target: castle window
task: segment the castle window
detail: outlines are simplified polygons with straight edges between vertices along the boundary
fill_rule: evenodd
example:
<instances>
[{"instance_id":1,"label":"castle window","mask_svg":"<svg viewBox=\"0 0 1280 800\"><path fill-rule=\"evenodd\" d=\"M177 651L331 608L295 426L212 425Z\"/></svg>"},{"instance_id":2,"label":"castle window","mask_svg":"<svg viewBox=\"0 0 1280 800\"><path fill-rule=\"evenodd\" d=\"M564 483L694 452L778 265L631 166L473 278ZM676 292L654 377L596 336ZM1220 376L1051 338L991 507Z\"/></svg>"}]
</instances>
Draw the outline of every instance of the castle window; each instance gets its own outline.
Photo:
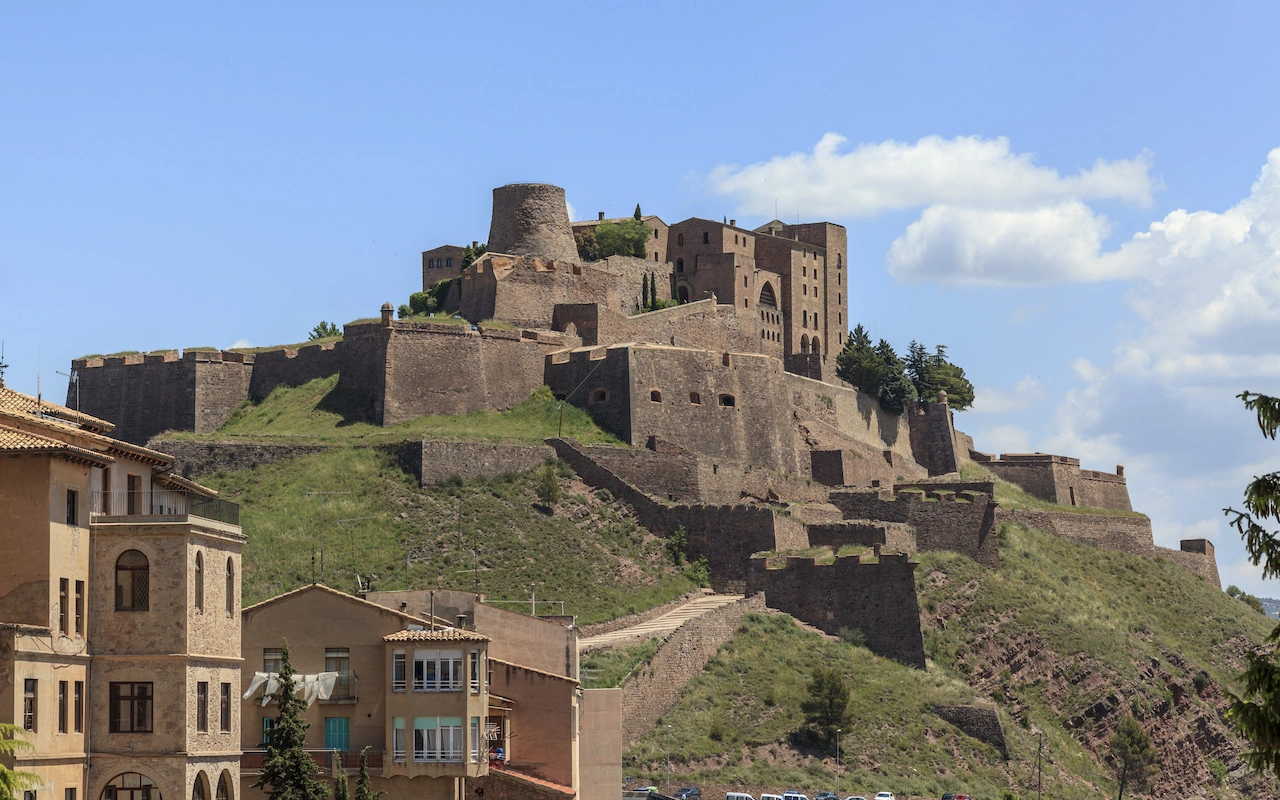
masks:
<instances>
[{"instance_id":1,"label":"castle window","mask_svg":"<svg viewBox=\"0 0 1280 800\"><path fill-rule=\"evenodd\" d=\"M802 273L803 277L808 277L807 272L807 265L806 267L802 267Z\"/></svg>"},{"instance_id":2,"label":"castle window","mask_svg":"<svg viewBox=\"0 0 1280 800\"><path fill-rule=\"evenodd\" d=\"M838 269L842 267L842 254L838 253L837 254L837 267Z\"/></svg>"},{"instance_id":3,"label":"castle window","mask_svg":"<svg viewBox=\"0 0 1280 800\"><path fill-rule=\"evenodd\" d=\"M703 232L702 236L702 240L704 244L708 244L709 242L709 232Z\"/></svg>"},{"instance_id":4,"label":"castle window","mask_svg":"<svg viewBox=\"0 0 1280 800\"><path fill-rule=\"evenodd\" d=\"M838 293L838 298L837 302L839 303L843 303L843 298L842 293Z\"/></svg>"},{"instance_id":5,"label":"castle window","mask_svg":"<svg viewBox=\"0 0 1280 800\"><path fill-rule=\"evenodd\" d=\"M821 346L818 337L814 337L811 343L811 350L813 354L822 354Z\"/></svg>"},{"instance_id":6,"label":"castle window","mask_svg":"<svg viewBox=\"0 0 1280 800\"><path fill-rule=\"evenodd\" d=\"M115 610L120 611L149 610L149 562L144 554L136 550L127 550L116 561Z\"/></svg>"},{"instance_id":7,"label":"castle window","mask_svg":"<svg viewBox=\"0 0 1280 800\"><path fill-rule=\"evenodd\" d=\"M679 245L683 245L684 243L684 238L683 233L679 233L677 237L677 244Z\"/></svg>"},{"instance_id":8,"label":"castle window","mask_svg":"<svg viewBox=\"0 0 1280 800\"><path fill-rule=\"evenodd\" d=\"M680 273L684 272L684 263L682 258L678 258L676 262L676 272Z\"/></svg>"},{"instance_id":9,"label":"castle window","mask_svg":"<svg viewBox=\"0 0 1280 800\"><path fill-rule=\"evenodd\" d=\"M204 604L204 573L203 558L201 553L197 552L195 561L194 580L194 607L197 612L202 612Z\"/></svg>"},{"instance_id":10,"label":"castle window","mask_svg":"<svg viewBox=\"0 0 1280 800\"><path fill-rule=\"evenodd\" d=\"M446 261L445 266L449 268L453 267L453 262L452 258L447 258Z\"/></svg>"},{"instance_id":11,"label":"castle window","mask_svg":"<svg viewBox=\"0 0 1280 800\"><path fill-rule=\"evenodd\" d=\"M807 289L807 285L803 285L805 286L802 286L802 294L806 296L808 295Z\"/></svg>"},{"instance_id":12,"label":"castle window","mask_svg":"<svg viewBox=\"0 0 1280 800\"><path fill-rule=\"evenodd\" d=\"M659 236L659 232L657 228L653 228L653 236L656 240Z\"/></svg>"},{"instance_id":13,"label":"castle window","mask_svg":"<svg viewBox=\"0 0 1280 800\"><path fill-rule=\"evenodd\" d=\"M809 341L807 335L803 335L801 339L800 346L800 352L803 354L809 354Z\"/></svg>"},{"instance_id":14,"label":"castle window","mask_svg":"<svg viewBox=\"0 0 1280 800\"><path fill-rule=\"evenodd\" d=\"M840 285L842 284L842 274L838 272L837 277L837 284Z\"/></svg>"},{"instance_id":15,"label":"castle window","mask_svg":"<svg viewBox=\"0 0 1280 800\"><path fill-rule=\"evenodd\" d=\"M744 308L748 308L749 306L749 300L746 298L744 298Z\"/></svg>"},{"instance_id":16,"label":"castle window","mask_svg":"<svg viewBox=\"0 0 1280 800\"><path fill-rule=\"evenodd\" d=\"M651 402L661 403L662 399L661 391L657 389L650 390L650 398Z\"/></svg>"},{"instance_id":17,"label":"castle window","mask_svg":"<svg viewBox=\"0 0 1280 800\"><path fill-rule=\"evenodd\" d=\"M735 234L734 239L735 245L739 245L739 238L737 234Z\"/></svg>"},{"instance_id":18,"label":"castle window","mask_svg":"<svg viewBox=\"0 0 1280 800\"><path fill-rule=\"evenodd\" d=\"M808 314L807 310L803 312L802 323L802 327L808 328Z\"/></svg>"},{"instance_id":19,"label":"castle window","mask_svg":"<svg viewBox=\"0 0 1280 800\"><path fill-rule=\"evenodd\" d=\"M720 394L718 397L719 406L724 407L735 407L736 402L734 396L730 394Z\"/></svg>"},{"instance_id":20,"label":"castle window","mask_svg":"<svg viewBox=\"0 0 1280 800\"><path fill-rule=\"evenodd\" d=\"M656 263L659 259L659 253L655 251L654 254L654 259Z\"/></svg>"},{"instance_id":21,"label":"castle window","mask_svg":"<svg viewBox=\"0 0 1280 800\"><path fill-rule=\"evenodd\" d=\"M66 493L66 524L72 526L78 526L78 491L69 488Z\"/></svg>"},{"instance_id":22,"label":"castle window","mask_svg":"<svg viewBox=\"0 0 1280 800\"><path fill-rule=\"evenodd\" d=\"M743 279L744 287L748 287L748 277L744 274Z\"/></svg>"},{"instance_id":23,"label":"castle window","mask_svg":"<svg viewBox=\"0 0 1280 800\"><path fill-rule=\"evenodd\" d=\"M590 395L589 402L594 403L602 403L607 402L609 398L609 394L607 390L602 388L597 388L592 391Z\"/></svg>"},{"instance_id":24,"label":"castle window","mask_svg":"<svg viewBox=\"0 0 1280 800\"><path fill-rule=\"evenodd\" d=\"M816 311L813 316L813 327L818 329L819 325L819 316Z\"/></svg>"}]
</instances>

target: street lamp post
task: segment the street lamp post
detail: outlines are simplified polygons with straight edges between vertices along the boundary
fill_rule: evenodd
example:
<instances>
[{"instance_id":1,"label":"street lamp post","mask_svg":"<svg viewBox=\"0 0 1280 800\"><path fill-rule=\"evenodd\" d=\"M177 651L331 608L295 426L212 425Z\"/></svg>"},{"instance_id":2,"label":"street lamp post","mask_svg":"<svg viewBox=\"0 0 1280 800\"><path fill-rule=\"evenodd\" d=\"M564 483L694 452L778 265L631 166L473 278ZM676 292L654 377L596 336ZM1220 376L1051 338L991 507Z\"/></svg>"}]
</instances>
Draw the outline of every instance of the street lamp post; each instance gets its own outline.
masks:
<instances>
[{"instance_id":1,"label":"street lamp post","mask_svg":"<svg viewBox=\"0 0 1280 800\"><path fill-rule=\"evenodd\" d=\"M835 771L835 793L839 796L840 766L840 747L841 729L837 729L837 739Z\"/></svg>"}]
</instances>

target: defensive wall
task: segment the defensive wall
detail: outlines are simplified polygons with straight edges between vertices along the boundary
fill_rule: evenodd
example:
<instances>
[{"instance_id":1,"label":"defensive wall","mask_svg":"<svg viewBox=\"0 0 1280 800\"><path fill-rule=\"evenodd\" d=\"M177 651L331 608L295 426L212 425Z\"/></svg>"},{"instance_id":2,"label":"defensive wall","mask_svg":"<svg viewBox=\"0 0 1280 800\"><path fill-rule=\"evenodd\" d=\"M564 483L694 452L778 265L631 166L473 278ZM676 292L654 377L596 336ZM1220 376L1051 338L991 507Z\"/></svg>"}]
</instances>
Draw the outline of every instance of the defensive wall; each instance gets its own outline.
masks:
<instances>
[{"instance_id":1,"label":"defensive wall","mask_svg":"<svg viewBox=\"0 0 1280 800\"><path fill-rule=\"evenodd\" d=\"M402 468L419 479L420 486L425 487L441 483L455 475L465 480L495 476L507 472L522 472L557 457L554 449L545 444L513 444L478 442L424 440L405 443L399 450L399 458Z\"/></svg>"},{"instance_id":2,"label":"defensive wall","mask_svg":"<svg viewBox=\"0 0 1280 800\"><path fill-rule=\"evenodd\" d=\"M854 490L831 491L830 502L840 509L846 519L902 523L914 528L918 551L949 550L965 554L987 567L996 568L1000 565L995 523L997 505L990 495L974 492L931 491L927 496L923 491L904 490L895 496L888 489Z\"/></svg>"},{"instance_id":3,"label":"defensive wall","mask_svg":"<svg viewBox=\"0 0 1280 800\"><path fill-rule=\"evenodd\" d=\"M807 528L809 547L827 546L837 551L845 545L860 545L866 547L880 547L887 551L905 553L919 552L914 529L908 524L868 520L844 520L836 522L809 524Z\"/></svg>"},{"instance_id":4,"label":"defensive wall","mask_svg":"<svg viewBox=\"0 0 1280 800\"><path fill-rule=\"evenodd\" d=\"M660 718L674 709L686 684L701 673L710 659L737 631L746 613L765 611L764 597L756 595L716 609L684 624L666 640L650 662L626 678L622 684L622 727L624 747L632 745L654 726Z\"/></svg>"},{"instance_id":5,"label":"defensive wall","mask_svg":"<svg viewBox=\"0 0 1280 800\"><path fill-rule=\"evenodd\" d=\"M967 735L992 746L1006 762L1009 758L1007 743L997 710L989 707L940 705L932 707L933 713L954 726Z\"/></svg>"},{"instance_id":6,"label":"defensive wall","mask_svg":"<svg viewBox=\"0 0 1280 800\"><path fill-rule=\"evenodd\" d=\"M926 470L911 460L906 458L891 450L876 450L873 446L857 441L845 441L840 449L822 449L826 442L811 438L812 423L801 423L800 434L810 446L810 474L813 481L829 487L869 487L890 486L913 475L925 476Z\"/></svg>"},{"instance_id":7,"label":"defensive wall","mask_svg":"<svg viewBox=\"0 0 1280 800\"><path fill-rule=\"evenodd\" d=\"M209 442L157 437L146 442L147 447L174 456L174 469L185 477L192 478L208 475L218 472L246 470L329 450L330 445L318 444L279 444L236 442Z\"/></svg>"},{"instance_id":8,"label":"defensive wall","mask_svg":"<svg viewBox=\"0 0 1280 800\"><path fill-rule=\"evenodd\" d=\"M1068 511L1000 508L996 513L996 522L1019 522L1052 535L1079 543L1149 558L1156 556L1150 519L1143 515L1128 515L1085 513Z\"/></svg>"},{"instance_id":9,"label":"defensive wall","mask_svg":"<svg viewBox=\"0 0 1280 800\"><path fill-rule=\"evenodd\" d=\"M967 460L969 450L961 448L955 432L953 416L945 399L945 393L940 393L940 402L923 402L915 404L909 413L912 450L915 460L927 469L930 476L957 472L963 460Z\"/></svg>"},{"instance_id":10,"label":"defensive wall","mask_svg":"<svg viewBox=\"0 0 1280 800\"><path fill-rule=\"evenodd\" d=\"M1060 505L1073 506L1087 506L1132 511L1122 464L1118 465L1116 473L1080 469L1080 459L1050 454L1003 454L997 459L985 454L973 452L973 458L1001 478L1017 485L1036 498Z\"/></svg>"},{"instance_id":11,"label":"defensive wall","mask_svg":"<svg viewBox=\"0 0 1280 800\"><path fill-rule=\"evenodd\" d=\"M874 652L920 669L926 667L914 573L918 564L905 555L879 552L876 560L865 562L858 556L837 557L833 563L822 564L810 557L750 558L747 582L747 593L763 592L768 606L787 613L832 635L837 635L842 627L863 631L867 647Z\"/></svg>"},{"instance_id":12,"label":"defensive wall","mask_svg":"<svg viewBox=\"0 0 1280 800\"><path fill-rule=\"evenodd\" d=\"M711 574L711 587L720 592L742 592L746 578L746 562L752 553L777 549L796 550L808 548L804 525L765 506L743 505L665 504L638 489L592 457L592 452L575 442L563 439L546 440L584 482L593 487L608 489L616 498L632 507L640 524L656 535L669 536L679 527L686 529L687 553L691 558L706 557Z\"/></svg>"},{"instance_id":13,"label":"defensive wall","mask_svg":"<svg viewBox=\"0 0 1280 800\"><path fill-rule=\"evenodd\" d=\"M487 254L461 273L458 314L474 323L489 319L498 319L523 327L551 329L554 307L558 304L583 302L602 305L619 313L627 313L626 300L633 293L626 277L595 266L582 264L574 260L545 260L531 256L513 256L501 254Z\"/></svg>"},{"instance_id":14,"label":"defensive wall","mask_svg":"<svg viewBox=\"0 0 1280 800\"><path fill-rule=\"evenodd\" d=\"M781 364L777 360L756 354L714 353L703 350L647 344L626 344L564 351L548 356L545 380L555 394L588 411L601 425L629 444L640 445L652 436L706 455L760 466L774 472L793 473L797 472L797 443L782 382Z\"/></svg>"},{"instance_id":15,"label":"defensive wall","mask_svg":"<svg viewBox=\"0 0 1280 800\"><path fill-rule=\"evenodd\" d=\"M391 320L385 309L383 321L346 326L339 386L362 397L367 416L380 425L391 425L425 415L455 415L483 409L504 410L515 406L542 385L543 355L578 343L562 334L496 328L440 323L400 322Z\"/></svg>"},{"instance_id":16,"label":"defensive wall","mask_svg":"<svg viewBox=\"0 0 1280 800\"><path fill-rule=\"evenodd\" d=\"M593 303L564 303L554 306L550 328L564 332L570 324L586 346L592 346L634 342L647 342L699 348L717 352L755 352L759 349L758 330L752 318L739 315L732 306L707 299L640 314L625 315Z\"/></svg>"},{"instance_id":17,"label":"defensive wall","mask_svg":"<svg viewBox=\"0 0 1280 800\"><path fill-rule=\"evenodd\" d=\"M1222 589L1212 542L1205 539L1188 539L1180 541L1180 549L1176 550L1157 546L1155 551L1159 557L1168 559L1194 573L1216 588Z\"/></svg>"}]
</instances>

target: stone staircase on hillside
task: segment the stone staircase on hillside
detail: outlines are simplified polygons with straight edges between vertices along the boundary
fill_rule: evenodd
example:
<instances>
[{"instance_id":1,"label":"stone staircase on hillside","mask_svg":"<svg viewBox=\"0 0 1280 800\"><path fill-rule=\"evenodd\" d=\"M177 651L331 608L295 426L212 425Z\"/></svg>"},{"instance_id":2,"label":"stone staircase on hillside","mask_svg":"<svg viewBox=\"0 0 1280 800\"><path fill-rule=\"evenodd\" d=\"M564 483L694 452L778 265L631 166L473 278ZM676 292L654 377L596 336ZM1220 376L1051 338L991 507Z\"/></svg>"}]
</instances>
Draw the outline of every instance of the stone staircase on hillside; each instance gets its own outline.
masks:
<instances>
[{"instance_id":1,"label":"stone staircase on hillside","mask_svg":"<svg viewBox=\"0 0 1280 800\"><path fill-rule=\"evenodd\" d=\"M687 622L702 616L714 610L744 599L742 595L720 594L708 594L697 597L659 617L622 629L578 640L578 648L581 653L642 641L647 639L664 637L679 629Z\"/></svg>"}]
</instances>

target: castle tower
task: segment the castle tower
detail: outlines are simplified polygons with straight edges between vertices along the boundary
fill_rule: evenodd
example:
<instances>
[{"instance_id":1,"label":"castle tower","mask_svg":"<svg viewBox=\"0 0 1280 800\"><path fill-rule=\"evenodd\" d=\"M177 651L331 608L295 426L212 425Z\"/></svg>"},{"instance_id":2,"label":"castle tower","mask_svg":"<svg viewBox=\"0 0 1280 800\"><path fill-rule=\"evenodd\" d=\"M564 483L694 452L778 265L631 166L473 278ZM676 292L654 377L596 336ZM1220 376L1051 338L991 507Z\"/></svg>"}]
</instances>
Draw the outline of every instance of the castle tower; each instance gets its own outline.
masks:
<instances>
[{"instance_id":1,"label":"castle tower","mask_svg":"<svg viewBox=\"0 0 1280 800\"><path fill-rule=\"evenodd\" d=\"M489 252L536 256L546 259L577 260L578 256L568 216L564 189L553 185L528 183L507 185L493 189L493 211L487 247Z\"/></svg>"}]
</instances>

